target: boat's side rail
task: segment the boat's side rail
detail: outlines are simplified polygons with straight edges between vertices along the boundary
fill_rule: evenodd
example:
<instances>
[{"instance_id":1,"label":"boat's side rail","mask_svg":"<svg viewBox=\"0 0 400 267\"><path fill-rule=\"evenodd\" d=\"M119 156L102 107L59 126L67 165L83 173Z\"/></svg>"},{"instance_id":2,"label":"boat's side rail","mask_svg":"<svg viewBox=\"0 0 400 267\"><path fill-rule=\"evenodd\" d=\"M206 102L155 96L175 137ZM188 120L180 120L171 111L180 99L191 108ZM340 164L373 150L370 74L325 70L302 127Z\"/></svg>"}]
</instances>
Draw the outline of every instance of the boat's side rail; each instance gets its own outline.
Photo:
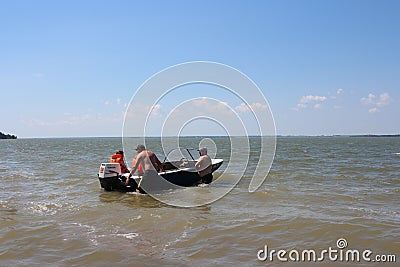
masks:
<instances>
[{"instance_id":1,"label":"boat's side rail","mask_svg":"<svg viewBox=\"0 0 400 267\"><path fill-rule=\"evenodd\" d=\"M186 159L183 159L178 161L166 162L162 163L162 168L163 166L164 171L180 169L185 168L194 168L196 161L190 161Z\"/></svg>"}]
</instances>

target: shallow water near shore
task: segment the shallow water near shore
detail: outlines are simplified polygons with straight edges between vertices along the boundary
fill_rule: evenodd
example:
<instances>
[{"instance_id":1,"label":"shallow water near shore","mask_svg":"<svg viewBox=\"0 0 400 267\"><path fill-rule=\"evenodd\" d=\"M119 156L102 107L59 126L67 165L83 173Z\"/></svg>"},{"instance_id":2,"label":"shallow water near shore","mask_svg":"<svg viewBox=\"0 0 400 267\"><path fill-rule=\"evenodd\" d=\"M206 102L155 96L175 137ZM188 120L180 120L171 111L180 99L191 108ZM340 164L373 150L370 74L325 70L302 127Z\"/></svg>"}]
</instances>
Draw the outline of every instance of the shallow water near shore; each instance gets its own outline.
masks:
<instances>
[{"instance_id":1,"label":"shallow water near shore","mask_svg":"<svg viewBox=\"0 0 400 267\"><path fill-rule=\"evenodd\" d=\"M248 170L235 188L223 198L211 204L195 208L178 208L166 205L147 195L106 192L101 189L96 175L101 162L106 162L114 151L121 148L121 138L76 138L0 140L0 266L227 266L266 266L283 265L279 259L260 261L256 254L267 245L270 250L301 250L311 249L321 251L330 247L338 249L337 244L338 239L345 239L348 249L371 250L374 255L395 255L400 262L400 137L278 137L275 159L267 179L255 193L248 193L251 171L257 163L257 153L251 153ZM229 160L229 138L212 138L218 149L217 156L225 161L219 172L223 172ZM183 138L182 146L197 147L202 138ZM145 144L161 158L158 138ZM327 256L321 263L334 266L339 264L353 266L356 262L330 261ZM363 266L375 266L383 263L361 261L356 264ZM240 172L243 166L234 165L230 172ZM254 138L249 140L257 151L258 138ZM294 264L307 267L309 262L300 261ZM389 266L396 263L384 263Z\"/></svg>"}]
</instances>

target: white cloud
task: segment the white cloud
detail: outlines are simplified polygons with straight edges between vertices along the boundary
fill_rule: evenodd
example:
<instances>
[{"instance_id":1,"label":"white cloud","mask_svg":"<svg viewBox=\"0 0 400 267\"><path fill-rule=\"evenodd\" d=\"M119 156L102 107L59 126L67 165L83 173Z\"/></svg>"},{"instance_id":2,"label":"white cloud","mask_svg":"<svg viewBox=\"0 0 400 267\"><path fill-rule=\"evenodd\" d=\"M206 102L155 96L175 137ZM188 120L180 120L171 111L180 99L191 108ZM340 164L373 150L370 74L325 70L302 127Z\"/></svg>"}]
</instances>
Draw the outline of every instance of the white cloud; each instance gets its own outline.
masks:
<instances>
[{"instance_id":1,"label":"white cloud","mask_svg":"<svg viewBox=\"0 0 400 267\"><path fill-rule=\"evenodd\" d=\"M242 103L234 108L238 112L250 112L252 109L254 112L259 111L263 111L268 109L268 105L259 103L260 102L255 102L251 104L250 103L250 107L244 103Z\"/></svg>"},{"instance_id":2,"label":"white cloud","mask_svg":"<svg viewBox=\"0 0 400 267\"><path fill-rule=\"evenodd\" d=\"M373 107L369 109L369 113L375 113L380 111L377 107L381 108L388 105L392 102L392 99L389 94L385 92L385 93L380 94L379 97L378 97L371 93L369 93L367 97L364 97L360 99L360 102L364 105L372 106Z\"/></svg>"},{"instance_id":3,"label":"white cloud","mask_svg":"<svg viewBox=\"0 0 400 267\"><path fill-rule=\"evenodd\" d=\"M300 103L306 104L307 103L315 101L325 101L327 98L324 96L317 96L309 95L307 96L303 96L300 101Z\"/></svg>"},{"instance_id":4,"label":"white cloud","mask_svg":"<svg viewBox=\"0 0 400 267\"><path fill-rule=\"evenodd\" d=\"M302 97L296 107L294 108L293 109L297 111L300 109L302 109L307 108L309 104L313 104L313 107L316 108L320 108L322 104L314 102L322 102L326 100L328 98L325 96L320 96L308 95L306 96L302 96Z\"/></svg>"},{"instance_id":5,"label":"white cloud","mask_svg":"<svg viewBox=\"0 0 400 267\"><path fill-rule=\"evenodd\" d=\"M112 106L116 105L117 106L122 106L126 108L127 104L123 102L121 98L117 98L114 100L107 99L103 101L104 105L108 106Z\"/></svg>"},{"instance_id":6,"label":"white cloud","mask_svg":"<svg viewBox=\"0 0 400 267\"><path fill-rule=\"evenodd\" d=\"M375 103L376 96L370 93L369 95L368 93L368 97L364 97L360 99L360 102L365 105L370 105L371 103L371 105Z\"/></svg>"},{"instance_id":7,"label":"white cloud","mask_svg":"<svg viewBox=\"0 0 400 267\"><path fill-rule=\"evenodd\" d=\"M195 134L203 134L208 132L211 134L216 134L245 135L246 133L246 125L252 122L253 118L248 119L246 115L249 108L245 104L237 106L238 107L231 106L226 102L211 98L203 97L183 102L179 105L173 108L165 119L162 125L163 135L170 135L174 136L180 134L181 132ZM253 106L258 109L263 108L262 105L255 103ZM247 120L244 120L241 115L245 116Z\"/></svg>"},{"instance_id":8,"label":"white cloud","mask_svg":"<svg viewBox=\"0 0 400 267\"><path fill-rule=\"evenodd\" d=\"M340 95L345 91L341 88L340 88L335 91L337 92L329 97L332 99L337 99L339 96Z\"/></svg>"},{"instance_id":9,"label":"white cloud","mask_svg":"<svg viewBox=\"0 0 400 267\"><path fill-rule=\"evenodd\" d=\"M234 114L227 102L219 101L204 97L198 99L194 99L188 102L189 106L192 103L194 108L190 111L194 114L202 115L205 114L210 114L221 113L225 115L232 115Z\"/></svg>"},{"instance_id":10,"label":"white cloud","mask_svg":"<svg viewBox=\"0 0 400 267\"><path fill-rule=\"evenodd\" d=\"M149 105L144 105L139 103L133 104L131 103L128 110L127 109L126 117L129 119L138 119L140 118L145 119L147 116L152 117L162 117L163 115L161 108L162 108L161 104Z\"/></svg>"},{"instance_id":11,"label":"white cloud","mask_svg":"<svg viewBox=\"0 0 400 267\"><path fill-rule=\"evenodd\" d=\"M297 108L306 108L308 106L306 104L300 103L298 105L297 103ZM297 109L297 110L298 110L299 109Z\"/></svg>"},{"instance_id":12,"label":"white cloud","mask_svg":"<svg viewBox=\"0 0 400 267\"><path fill-rule=\"evenodd\" d=\"M258 102L254 103L252 103L251 106L252 109L255 110L267 110L268 108L268 107L266 104L262 104Z\"/></svg>"},{"instance_id":13,"label":"white cloud","mask_svg":"<svg viewBox=\"0 0 400 267\"><path fill-rule=\"evenodd\" d=\"M160 104L156 104L151 107L146 107L150 112L150 116L157 117L161 117L162 115L161 110L161 106Z\"/></svg>"},{"instance_id":14,"label":"white cloud","mask_svg":"<svg viewBox=\"0 0 400 267\"><path fill-rule=\"evenodd\" d=\"M388 93L384 93L382 94L381 94L376 104L378 105L376 106L382 107L388 105L392 100Z\"/></svg>"},{"instance_id":15,"label":"white cloud","mask_svg":"<svg viewBox=\"0 0 400 267\"><path fill-rule=\"evenodd\" d=\"M375 113L379 111L376 107L374 108L369 109L369 113Z\"/></svg>"},{"instance_id":16,"label":"white cloud","mask_svg":"<svg viewBox=\"0 0 400 267\"><path fill-rule=\"evenodd\" d=\"M241 104L235 107L235 110L239 112L246 112L250 111L250 109L245 103L241 103Z\"/></svg>"}]
</instances>

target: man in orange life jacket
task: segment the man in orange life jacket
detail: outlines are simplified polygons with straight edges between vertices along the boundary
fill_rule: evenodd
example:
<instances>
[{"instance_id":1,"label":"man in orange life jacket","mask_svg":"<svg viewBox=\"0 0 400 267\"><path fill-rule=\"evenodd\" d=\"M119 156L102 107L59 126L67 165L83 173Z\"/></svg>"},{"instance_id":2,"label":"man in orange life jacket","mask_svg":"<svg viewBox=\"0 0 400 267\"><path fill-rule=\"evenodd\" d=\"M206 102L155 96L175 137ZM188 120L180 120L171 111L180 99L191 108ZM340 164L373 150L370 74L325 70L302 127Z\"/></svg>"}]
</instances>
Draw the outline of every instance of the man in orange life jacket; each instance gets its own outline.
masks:
<instances>
[{"instance_id":1,"label":"man in orange life jacket","mask_svg":"<svg viewBox=\"0 0 400 267\"><path fill-rule=\"evenodd\" d=\"M119 163L121 167L121 172L124 173L128 173L129 171L124 161L124 154L122 150L118 150L117 152L110 157L110 163Z\"/></svg>"},{"instance_id":2,"label":"man in orange life jacket","mask_svg":"<svg viewBox=\"0 0 400 267\"><path fill-rule=\"evenodd\" d=\"M139 174L143 174L143 178L147 174L149 175L150 172L155 172L156 175L158 171L163 171L162 165L158 158L157 157L152 151L148 150L146 150L145 146L141 144L137 146L136 150L138 153L135 157L132 162L132 168L130 173L126 180L126 186L127 184L128 186L130 177L134 174L136 170L139 170Z\"/></svg>"}]
</instances>

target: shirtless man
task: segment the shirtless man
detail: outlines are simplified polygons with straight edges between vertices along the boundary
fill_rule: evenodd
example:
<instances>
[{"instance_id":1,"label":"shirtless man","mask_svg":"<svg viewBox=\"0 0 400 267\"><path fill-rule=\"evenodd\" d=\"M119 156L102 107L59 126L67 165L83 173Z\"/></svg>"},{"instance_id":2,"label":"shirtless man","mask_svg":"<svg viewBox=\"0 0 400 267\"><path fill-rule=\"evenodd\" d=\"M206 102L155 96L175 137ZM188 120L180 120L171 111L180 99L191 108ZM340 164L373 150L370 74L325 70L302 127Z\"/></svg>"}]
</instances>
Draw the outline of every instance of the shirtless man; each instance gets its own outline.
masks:
<instances>
[{"instance_id":1,"label":"shirtless man","mask_svg":"<svg viewBox=\"0 0 400 267\"><path fill-rule=\"evenodd\" d=\"M213 178L212 171L212 162L211 158L207 155L207 148L203 147L198 150L200 153L200 157L196 163L195 166L198 173L201 178L202 182L207 184L211 183Z\"/></svg>"},{"instance_id":2,"label":"shirtless man","mask_svg":"<svg viewBox=\"0 0 400 267\"><path fill-rule=\"evenodd\" d=\"M129 183L130 178L133 174L138 169L139 165L141 165L144 173L143 178L146 176L150 175L154 175L154 172L157 176L157 170L163 171L162 170L162 165L161 163L155 154L151 151L146 149L144 145L138 145L136 149L138 153L136 157L136 162L135 166L132 166L132 168L126 180L125 184L128 185Z\"/></svg>"}]
</instances>

